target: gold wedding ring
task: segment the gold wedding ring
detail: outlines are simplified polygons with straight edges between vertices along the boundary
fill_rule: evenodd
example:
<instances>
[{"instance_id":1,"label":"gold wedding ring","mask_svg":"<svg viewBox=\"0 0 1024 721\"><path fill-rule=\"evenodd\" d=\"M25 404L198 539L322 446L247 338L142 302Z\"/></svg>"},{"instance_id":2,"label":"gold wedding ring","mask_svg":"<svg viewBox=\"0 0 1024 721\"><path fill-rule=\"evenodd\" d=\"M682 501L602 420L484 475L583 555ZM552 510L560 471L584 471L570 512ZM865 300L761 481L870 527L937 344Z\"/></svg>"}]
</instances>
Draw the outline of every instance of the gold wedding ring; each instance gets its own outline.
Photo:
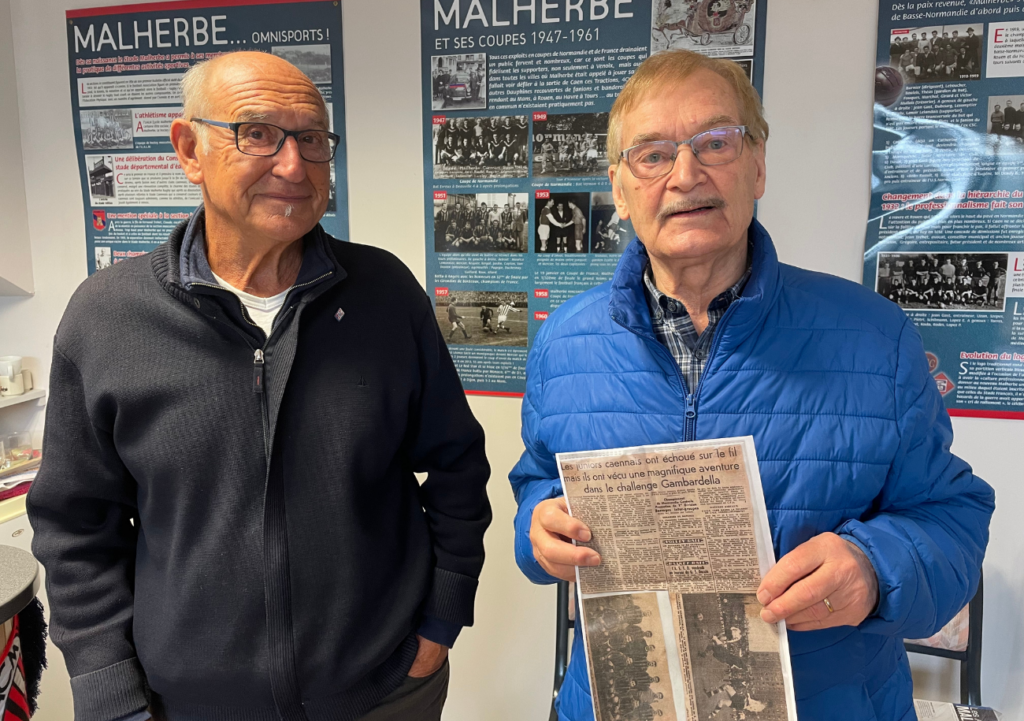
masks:
<instances>
[{"instance_id":1,"label":"gold wedding ring","mask_svg":"<svg viewBox=\"0 0 1024 721\"><path fill-rule=\"evenodd\" d=\"M827 597L823 599L823 602L829 613L834 613L835 610Z\"/></svg>"}]
</instances>

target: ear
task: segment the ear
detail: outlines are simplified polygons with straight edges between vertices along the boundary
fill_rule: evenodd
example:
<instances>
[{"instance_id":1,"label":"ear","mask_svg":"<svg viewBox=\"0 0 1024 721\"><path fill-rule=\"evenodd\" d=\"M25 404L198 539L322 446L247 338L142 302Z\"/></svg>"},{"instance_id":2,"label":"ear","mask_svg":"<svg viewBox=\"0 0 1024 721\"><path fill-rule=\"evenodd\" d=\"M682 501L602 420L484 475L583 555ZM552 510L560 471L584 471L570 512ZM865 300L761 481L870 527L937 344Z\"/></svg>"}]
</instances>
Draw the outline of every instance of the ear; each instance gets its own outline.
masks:
<instances>
[{"instance_id":1,"label":"ear","mask_svg":"<svg viewBox=\"0 0 1024 721\"><path fill-rule=\"evenodd\" d=\"M203 175L200 157L198 152L199 140L191 123L183 118L176 118L172 123L170 129L170 139L186 177L193 184L200 185L203 180Z\"/></svg>"},{"instance_id":2,"label":"ear","mask_svg":"<svg viewBox=\"0 0 1024 721\"><path fill-rule=\"evenodd\" d=\"M608 169L608 174L612 189L613 200L619 217L623 220L630 220L629 210L622 191L621 184L622 163L614 165L610 165Z\"/></svg>"},{"instance_id":3,"label":"ear","mask_svg":"<svg viewBox=\"0 0 1024 721\"><path fill-rule=\"evenodd\" d=\"M755 181L755 199L759 200L764 194L766 186L766 149L764 140L758 140L754 148L754 159L757 175Z\"/></svg>"}]
</instances>

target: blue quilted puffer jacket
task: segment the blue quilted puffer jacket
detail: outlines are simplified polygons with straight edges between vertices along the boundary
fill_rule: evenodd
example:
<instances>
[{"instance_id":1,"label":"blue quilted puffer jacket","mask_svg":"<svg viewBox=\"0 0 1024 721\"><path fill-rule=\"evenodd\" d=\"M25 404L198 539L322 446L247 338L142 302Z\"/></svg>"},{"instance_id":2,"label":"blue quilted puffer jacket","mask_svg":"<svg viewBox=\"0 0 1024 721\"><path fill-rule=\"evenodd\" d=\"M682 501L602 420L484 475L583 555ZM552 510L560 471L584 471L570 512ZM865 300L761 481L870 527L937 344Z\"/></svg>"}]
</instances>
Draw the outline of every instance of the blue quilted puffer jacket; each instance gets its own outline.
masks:
<instances>
[{"instance_id":1,"label":"blue quilted puffer jacket","mask_svg":"<svg viewBox=\"0 0 1024 721\"><path fill-rule=\"evenodd\" d=\"M641 277L649 259L638 239L624 253L612 280L565 303L544 323L529 358L522 415L525 452L510 477L518 504L515 546L518 566L536 584L555 581L534 560L528 534L536 503L561 495L555 453L753 435L777 558L821 532L835 532L864 549L878 575L880 598L876 612L859 626L789 633L799 717L803 721L913 720L911 671L900 639L927 637L942 627L974 595L986 546L995 493L965 462L949 452L953 431L929 369L918 332L896 305L855 283L781 264L767 232L755 221L751 226L752 274L741 296L729 308L719 323L699 387L688 393L672 354L655 339ZM569 671L557 701L562 721L591 721L593 714L581 634L576 634Z\"/></svg>"}]
</instances>

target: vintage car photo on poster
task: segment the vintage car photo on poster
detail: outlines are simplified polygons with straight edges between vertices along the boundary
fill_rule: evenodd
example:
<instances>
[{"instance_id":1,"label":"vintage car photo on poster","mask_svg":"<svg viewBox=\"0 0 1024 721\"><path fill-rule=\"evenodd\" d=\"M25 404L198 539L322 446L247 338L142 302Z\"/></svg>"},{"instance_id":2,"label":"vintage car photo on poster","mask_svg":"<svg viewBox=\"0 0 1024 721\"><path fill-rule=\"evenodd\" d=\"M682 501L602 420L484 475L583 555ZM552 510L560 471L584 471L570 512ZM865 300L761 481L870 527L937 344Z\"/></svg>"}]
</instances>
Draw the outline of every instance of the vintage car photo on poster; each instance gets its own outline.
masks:
<instances>
[{"instance_id":1,"label":"vintage car photo on poster","mask_svg":"<svg viewBox=\"0 0 1024 721\"><path fill-rule=\"evenodd\" d=\"M432 109L474 110L487 108L487 56L483 52L473 54L431 56L431 71Z\"/></svg>"}]
</instances>

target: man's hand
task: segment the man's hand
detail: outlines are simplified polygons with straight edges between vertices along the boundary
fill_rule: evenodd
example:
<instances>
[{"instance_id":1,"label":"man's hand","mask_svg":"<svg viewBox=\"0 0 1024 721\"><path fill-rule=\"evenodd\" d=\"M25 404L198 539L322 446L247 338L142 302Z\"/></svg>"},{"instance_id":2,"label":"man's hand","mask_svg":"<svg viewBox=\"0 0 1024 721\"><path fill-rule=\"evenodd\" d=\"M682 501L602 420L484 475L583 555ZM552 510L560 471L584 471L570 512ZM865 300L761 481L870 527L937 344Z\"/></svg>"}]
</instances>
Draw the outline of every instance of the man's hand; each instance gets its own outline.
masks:
<instances>
[{"instance_id":1,"label":"man's hand","mask_svg":"<svg viewBox=\"0 0 1024 721\"><path fill-rule=\"evenodd\" d=\"M761 618L770 624L785 619L789 630L804 631L859 624L874 610L878 601L878 585L876 573L870 561L859 547L833 533L824 533L809 540L786 554L764 578L759 586L757 597L762 604ZM824 602L827 597L835 612L830 612Z\"/></svg>"},{"instance_id":2,"label":"man's hand","mask_svg":"<svg viewBox=\"0 0 1024 721\"><path fill-rule=\"evenodd\" d=\"M441 668L448 655L449 648L429 640L421 636L417 636L419 647L413 664L407 675L414 678L421 678L431 675Z\"/></svg>"},{"instance_id":3,"label":"man's hand","mask_svg":"<svg viewBox=\"0 0 1024 721\"><path fill-rule=\"evenodd\" d=\"M575 566L596 566L600 564L600 557L594 550L572 545L571 540L586 542L591 541L591 533L585 524L569 515L564 497L560 497L539 502L533 512L530 531L530 537L535 558L544 570L554 577L571 582L576 581Z\"/></svg>"}]
</instances>

